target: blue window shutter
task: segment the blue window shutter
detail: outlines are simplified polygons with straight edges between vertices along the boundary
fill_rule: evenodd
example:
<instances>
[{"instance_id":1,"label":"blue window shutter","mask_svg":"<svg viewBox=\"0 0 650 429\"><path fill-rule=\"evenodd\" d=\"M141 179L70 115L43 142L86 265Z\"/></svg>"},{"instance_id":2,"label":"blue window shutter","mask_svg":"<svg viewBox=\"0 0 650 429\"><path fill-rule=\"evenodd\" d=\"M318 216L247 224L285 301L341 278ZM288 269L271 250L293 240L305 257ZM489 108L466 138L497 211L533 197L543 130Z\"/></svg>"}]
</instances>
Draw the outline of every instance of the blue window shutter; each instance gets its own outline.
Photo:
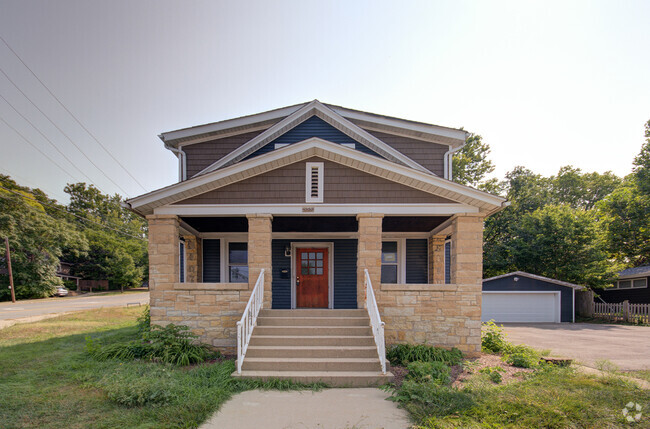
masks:
<instances>
[{"instance_id":1,"label":"blue window shutter","mask_svg":"<svg viewBox=\"0 0 650 429\"><path fill-rule=\"evenodd\" d=\"M179 255L180 253L179 262L179 282L184 284L185 280L185 245L183 241L180 241L179 246Z\"/></svg>"},{"instance_id":2,"label":"blue window shutter","mask_svg":"<svg viewBox=\"0 0 650 429\"><path fill-rule=\"evenodd\" d=\"M210 283L217 283L221 281L220 276L220 239L204 239L202 243L203 245L203 282Z\"/></svg>"},{"instance_id":3,"label":"blue window shutter","mask_svg":"<svg viewBox=\"0 0 650 429\"><path fill-rule=\"evenodd\" d=\"M445 284L450 284L451 282L451 241L446 241L448 242L445 242L444 252L445 266L444 265L445 271Z\"/></svg>"},{"instance_id":4,"label":"blue window shutter","mask_svg":"<svg viewBox=\"0 0 650 429\"><path fill-rule=\"evenodd\" d=\"M406 239L406 284L426 284L428 281L428 239Z\"/></svg>"}]
</instances>

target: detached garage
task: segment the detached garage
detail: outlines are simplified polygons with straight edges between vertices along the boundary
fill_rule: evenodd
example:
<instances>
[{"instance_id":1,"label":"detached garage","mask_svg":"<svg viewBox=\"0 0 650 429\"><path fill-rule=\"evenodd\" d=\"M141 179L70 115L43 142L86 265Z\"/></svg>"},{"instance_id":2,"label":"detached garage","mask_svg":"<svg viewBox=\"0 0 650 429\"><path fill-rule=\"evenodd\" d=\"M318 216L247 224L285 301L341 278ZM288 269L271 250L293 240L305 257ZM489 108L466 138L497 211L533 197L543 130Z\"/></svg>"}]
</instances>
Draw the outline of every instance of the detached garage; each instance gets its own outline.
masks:
<instances>
[{"instance_id":1,"label":"detached garage","mask_svg":"<svg viewBox=\"0 0 650 429\"><path fill-rule=\"evenodd\" d=\"M506 322L547 322L554 323L575 321L575 291L584 288L578 285L528 273L518 271L483 280L482 307L482 321L494 320L499 323Z\"/></svg>"}]
</instances>

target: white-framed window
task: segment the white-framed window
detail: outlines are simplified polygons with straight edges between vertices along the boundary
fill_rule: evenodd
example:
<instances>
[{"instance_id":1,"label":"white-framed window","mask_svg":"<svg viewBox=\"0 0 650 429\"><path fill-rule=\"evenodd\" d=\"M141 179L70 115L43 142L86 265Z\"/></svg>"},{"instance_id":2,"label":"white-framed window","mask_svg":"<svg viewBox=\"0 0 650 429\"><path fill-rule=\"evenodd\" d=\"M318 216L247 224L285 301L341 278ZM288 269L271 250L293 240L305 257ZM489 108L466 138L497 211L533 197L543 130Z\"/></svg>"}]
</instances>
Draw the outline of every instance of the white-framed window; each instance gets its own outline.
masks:
<instances>
[{"instance_id":1,"label":"white-framed window","mask_svg":"<svg viewBox=\"0 0 650 429\"><path fill-rule=\"evenodd\" d=\"M306 162L306 203L323 203L323 193L324 171L324 163L320 162Z\"/></svg>"},{"instance_id":2,"label":"white-framed window","mask_svg":"<svg viewBox=\"0 0 650 429\"><path fill-rule=\"evenodd\" d=\"M638 278L636 279L630 279L618 280L616 289L628 289L643 288L647 288L647 278Z\"/></svg>"},{"instance_id":3,"label":"white-framed window","mask_svg":"<svg viewBox=\"0 0 650 429\"><path fill-rule=\"evenodd\" d=\"M381 283L397 283L400 278L399 261L400 258L398 241L382 241L381 270Z\"/></svg>"},{"instance_id":4,"label":"white-framed window","mask_svg":"<svg viewBox=\"0 0 650 429\"><path fill-rule=\"evenodd\" d=\"M290 145L287 143L275 143L274 145L274 149L276 149L276 150Z\"/></svg>"},{"instance_id":5,"label":"white-framed window","mask_svg":"<svg viewBox=\"0 0 650 429\"><path fill-rule=\"evenodd\" d=\"M180 284L185 282L186 270L186 261L185 248L185 244L183 240L179 241L179 280Z\"/></svg>"},{"instance_id":6,"label":"white-framed window","mask_svg":"<svg viewBox=\"0 0 650 429\"><path fill-rule=\"evenodd\" d=\"M244 283L248 282L248 276L249 272L248 265L248 242L228 242L227 257L228 282L233 283Z\"/></svg>"}]
</instances>

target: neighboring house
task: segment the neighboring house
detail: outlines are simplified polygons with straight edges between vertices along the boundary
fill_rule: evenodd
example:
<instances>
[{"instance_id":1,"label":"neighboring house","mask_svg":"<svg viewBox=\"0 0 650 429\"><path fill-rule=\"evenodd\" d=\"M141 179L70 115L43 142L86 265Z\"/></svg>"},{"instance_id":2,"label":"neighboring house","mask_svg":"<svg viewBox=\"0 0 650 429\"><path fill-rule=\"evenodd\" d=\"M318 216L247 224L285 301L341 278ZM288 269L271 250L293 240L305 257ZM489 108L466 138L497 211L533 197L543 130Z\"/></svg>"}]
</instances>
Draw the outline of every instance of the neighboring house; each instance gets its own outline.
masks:
<instances>
[{"instance_id":1,"label":"neighboring house","mask_svg":"<svg viewBox=\"0 0 650 429\"><path fill-rule=\"evenodd\" d=\"M60 261L58 270L57 271L56 276L64 280L74 281L77 290L80 290L80 286L79 282L81 277L71 275L72 264L67 262Z\"/></svg>"},{"instance_id":2,"label":"neighboring house","mask_svg":"<svg viewBox=\"0 0 650 429\"><path fill-rule=\"evenodd\" d=\"M603 290L595 291L606 303L618 303L626 300L633 304L650 304L650 289L648 285L650 281L650 265L623 270L618 273L618 279L614 286ZM600 301L596 297L596 303Z\"/></svg>"},{"instance_id":3,"label":"neighboring house","mask_svg":"<svg viewBox=\"0 0 650 429\"><path fill-rule=\"evenodd\" d=\"M575 291L583 289L583 286L520 271L517 271L483 280L482 321L494 320L496 322L575 322Z\"/></svg>"},{"instance_id":4,"label":"neighboring house","mask_svg":"<svg viewBox=\"0 0 650 429\"><path fill-rule=\"evenodd\" d=\"M322 337L337 333L358 332L347 325L365 323L359 334L345 340L352 346L364 342L368 323L365 272L376 297L387 343L409 342L459 348L468 353L480 352L480 335L483 219L505 206L505 199L451 181L452 153L465 145L466 131L378 115L321 103L316 101L220 122L163 133L159 138L178 157L179 183L128 200L129 207L149 220L149 241L151 318L154 323L181 323L191 327L201 340L221 348L235 349L238 322L264 269L264 312L253 334L266 337L250 342L258 356L265 356L259 347L281 347L342 344ZM339 329L315 327L320 323L345 325ZM287 332L301 336L290 341L283 337ZM250 348L245 362L255 363ZM337 315L351 320L323 320ZM289 329L298 323L308 324L300 329ZM308 318L299 322L290 318L299 316Z\"/></svg>"}]
</instances>

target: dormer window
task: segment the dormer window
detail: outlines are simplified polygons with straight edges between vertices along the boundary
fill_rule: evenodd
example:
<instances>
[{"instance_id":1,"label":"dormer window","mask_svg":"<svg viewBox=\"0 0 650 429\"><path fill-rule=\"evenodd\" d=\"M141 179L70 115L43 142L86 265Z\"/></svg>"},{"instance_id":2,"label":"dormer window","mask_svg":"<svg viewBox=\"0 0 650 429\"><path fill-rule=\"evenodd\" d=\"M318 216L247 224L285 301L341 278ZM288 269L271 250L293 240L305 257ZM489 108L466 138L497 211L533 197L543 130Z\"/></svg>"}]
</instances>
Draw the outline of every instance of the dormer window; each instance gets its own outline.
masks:
<instances>
[{"instance_id":1,"label":"dormer window","mask_svg":"<svg viewBox=\"0 0 650 429\"><path fill-rule=\"evenodd\" d=\"M306 203L323 203L323 183L324 181L323 176L324 164L321 162L306 162Z\"/></svg>"}]
</instances>

